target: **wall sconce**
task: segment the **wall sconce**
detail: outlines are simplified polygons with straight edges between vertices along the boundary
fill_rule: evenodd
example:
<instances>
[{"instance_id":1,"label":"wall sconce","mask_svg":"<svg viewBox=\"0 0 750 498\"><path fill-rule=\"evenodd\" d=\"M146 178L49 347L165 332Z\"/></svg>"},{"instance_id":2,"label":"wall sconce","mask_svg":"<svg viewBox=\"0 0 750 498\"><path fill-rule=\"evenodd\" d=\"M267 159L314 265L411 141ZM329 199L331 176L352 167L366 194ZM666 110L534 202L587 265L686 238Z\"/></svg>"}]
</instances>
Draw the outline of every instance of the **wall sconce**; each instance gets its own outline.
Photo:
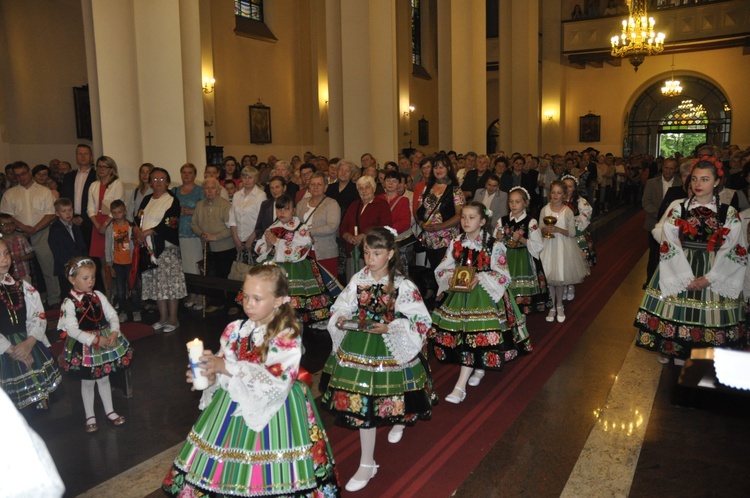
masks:
<instances>
[{"instance_id":1,"label":"wall sconce","mask_svg":"<svg viewBox=\"0 0 750 498\"><path fill-rule=\"evenodd\" d=\"M545 118L549 121L552 121L554 114L552 111L545 111L544 114Z\"/></svg>"},{"instance_id":2,"label":"wall sconce","mask_svg":"<svg viewBox=\"0 0 750 498\"><path fill-rule=\"evenodd\" d=\"M414 112L415 108L413 105L410 105L408 109L408 111L404 111L404 113L403 113L405 117L408 117Z\"/></svg>"},{"instance_id":3,"label":"wall sconce","mask_svg":"<svg viewBox=\"0 0 750 498\"><path fill-rule=\"evenodd\" d=\"M214 91L215 83L215 79L213 78L204 78L203 81L203 85L202 87L203 93L208 94L212 93Z\"/></svg>"}]
</instances>

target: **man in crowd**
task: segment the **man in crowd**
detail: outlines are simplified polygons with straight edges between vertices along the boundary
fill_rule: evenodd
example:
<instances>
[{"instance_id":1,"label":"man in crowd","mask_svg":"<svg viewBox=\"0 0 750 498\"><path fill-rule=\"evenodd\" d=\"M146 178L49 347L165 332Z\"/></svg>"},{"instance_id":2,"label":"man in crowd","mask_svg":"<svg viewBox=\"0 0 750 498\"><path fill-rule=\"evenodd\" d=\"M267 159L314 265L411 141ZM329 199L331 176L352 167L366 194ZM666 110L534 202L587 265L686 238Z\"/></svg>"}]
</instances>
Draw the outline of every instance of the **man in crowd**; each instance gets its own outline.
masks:
<instances>
[{"instance_id":1,"label":"man in crowd","mask_svg":"<svg viewBox=\"0 0 750 498\"><path fill-rule=\"evenodd\" d=\"M489 169L490 160L486 154L478 157L472 152L467 153L467 163L466 174L461 188L463 191L467 201L472 200L478 188L484 188L487 180L492 173ZM474 154L475 162L475 167L468 169L469 162L468 158L470 154Z\"/></svg>"},{"instance_id":2,"label":"man in crowd","mask_svg":"<svg viewBox=\"0 0 750 498\"><path fill-rule=\"evenodd\" d=\"M350 204L360 198L355 184L352 180L352 173L354 166L353 162L346 159L339 160L337 171L338 175L338 181L328 186L326 190L326 196L336 200L338 203L343 217Z\"/></svg>"},{"instance_id":3,"label":"man in crowd","mask_svg":"<svg viewBox=\"0 0 750 498\"><path fill-rule=\"evenodd\" d=\"M73 200L74 210L73 223L81 228L82 234L87 248L90 248L93 224L87 213L87 209L89 198L89 190L90 186L96 179L96 172L93 166L93 155L90 146L83 144L79 144L76 149L76 156L77 170L67 173L63 178L63 182L58 188L60 193L60 197L65 197Z\"/></svg>"},{"instance_id":4,"label":"man in crowd","mask_svg":"<svg viewBox=\"0 0 750 498\"><path fill-rule=\"evenodd\" d=\"M662 174L647 181L642 200L642 205L646 213L644 228L647 232L649 243L649 257L647 267L647 274L646 283L643 287L645 288L653 275L659 263L659 244L652 235L651 231L657 223L657 215L665 194L670 187L681 184L680 178L675 174L678 169L678 161L671 157L665 160L663 165Z\"/></svg>"}]
</instances>

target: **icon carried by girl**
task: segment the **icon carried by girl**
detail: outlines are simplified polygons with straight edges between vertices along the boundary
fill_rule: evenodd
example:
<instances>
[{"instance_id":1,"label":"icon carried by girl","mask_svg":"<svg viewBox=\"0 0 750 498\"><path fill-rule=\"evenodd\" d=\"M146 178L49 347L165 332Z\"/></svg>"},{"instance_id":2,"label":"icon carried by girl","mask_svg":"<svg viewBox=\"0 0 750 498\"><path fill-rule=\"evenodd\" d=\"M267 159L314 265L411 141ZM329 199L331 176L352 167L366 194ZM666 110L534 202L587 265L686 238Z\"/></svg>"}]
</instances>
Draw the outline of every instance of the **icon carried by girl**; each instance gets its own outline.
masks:
<instances>
[{"instance_id":1,"label":"icon carried by girl","mask_svg":"<svg viewBox=\"0 0 750 498\"><path fill-rule=\"evenodd\" d=\"M456 405L466 399L466 385L478 386L485 375L485 370L500 370L505 363L532 349L525 325L525 318L507 292L511 279L507 266L506 247L500 242L495 240L486 227L492 216L483 204L473 200L461 209L461 226L463 233L452 240L444 258L435 271L438 287L438 297L447 292L445 300L432 314L433 325L429 333L435 355L440 362L461 364L459 376L454 388L445 400ZM467 292L449 290L456 269L463 266L474 267L476 272Z\"/></svg>"},{"instance_id":2,"label":"icon carried by girl","mask_svg":"<svg viewBox=\"0 0 750 498\"><path fill-rule=\"evenodd\" d=\"M334 303L328 329L332 339L332 353L325 365L320 383L323 405L337 415L337 423L359 431L361 452L359 468L344 488L351 492L363 489L377 472L378 466L374 459L377 427L392 426L387 441L396 444L402 439L405 425L413 426L418 420L430 420L435 399L428 365L423 350L431 319L416 285L402 273L396 238L396 230L389 227L373 227L364 236L365 268L356 273Z\"/></svg>"},{"instance_id":3,"label":"icon carried by girl","mask_svg":"<svg viewBox=\"0 0 750 498\"><path fill-rule=\"evenodd\" d=\"M67 334L64 355L61 361L62 368L72 375L81 379L81 390L86 418L85 429L88 434L98 430L94 408L95 387L98 387L107 418L115 427L125 424L125 417L114 412L109 374L129 367L132 359L132 350L127 340L120 332L120 325L117 312L102 293L94 290L96 267L92 259L79 257L71 260L66 264L65 271L73 288L61 305L62 314L57 328Z\"/></svg>"},{"instance_id":4,"label":"icon carried by girl","mask_svg":"<svg viewBox=\"0 0 750 498\"><path fill-rule=\"evenodd\" d=\"M221 335L219 352L204 351L200 359L202 374L208 377L209 384L200 401L202 412L163 482L163 490L174 496L338 496L339 491L331 449L309 388L299 379L302 350L301 326L289 301L289 286L283 269L275 265L260 265L250 268L242 286L242 306L247 318L231 322ZM192 370L187 371L187 382L193 382Z\"/></svg>"}]
</instances>

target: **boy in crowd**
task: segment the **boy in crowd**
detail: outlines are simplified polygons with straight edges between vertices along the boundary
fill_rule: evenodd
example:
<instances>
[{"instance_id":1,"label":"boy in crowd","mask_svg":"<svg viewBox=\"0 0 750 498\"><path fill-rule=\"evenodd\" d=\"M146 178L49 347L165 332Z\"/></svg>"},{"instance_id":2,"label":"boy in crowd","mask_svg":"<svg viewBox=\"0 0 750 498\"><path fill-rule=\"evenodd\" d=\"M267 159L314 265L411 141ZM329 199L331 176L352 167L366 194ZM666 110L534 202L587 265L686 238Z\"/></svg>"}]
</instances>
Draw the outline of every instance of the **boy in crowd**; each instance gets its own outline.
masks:
<instances>
[{"instance_id":1,"label":"boy in crowd","mask_svg":"<svg viewBox=\"0 0 750 498\"><path fill-rule=\"evenodd\" d=\"M16 226L13 217L5 213L0 213L0 234L3 240L7 242L11 253L13 262L11 272L14 279L18 281L23 280L31 284L31 261L34 257L34 251L29 241L21 234L16 231Z\"/></svg>"},{"instance_id":2,"label":"boy in crowd","mask_svg":"<svg viewBox=\"0 0 750 498\"><path fill-rule=\"evenodd\" d=\"M65 198L61 198L54 202L55 213L57 217L50 225L48 241L54 260L54 274L58 280L60 288L61 298L67 297L72 287L65 272L65 264L71 259L75 257L87 256L88 252L80 227L73 222L74 212L72 200Z\"/></svg>"},{"instance_id":3,"label":"boy in crowd","mask_svg":"<svg viewBox=\"0 0 750 498\"><path fill-rule=\"evenodd\" d=\"M105 238L105 260L111 274L115 281L117 296L117 301L120 312L120 322L127 321L128 313L132 313L133 321L141 322L141 315L138 308L139 296L136 288L129 289L130 273L133 253L132 232L132 225L126 218L126 206L122 200L114 200L110 206L110 211L113 221L106 229ZM132 290L131 300L128 300L128 290Z\"/></svg>"}]
</instances>

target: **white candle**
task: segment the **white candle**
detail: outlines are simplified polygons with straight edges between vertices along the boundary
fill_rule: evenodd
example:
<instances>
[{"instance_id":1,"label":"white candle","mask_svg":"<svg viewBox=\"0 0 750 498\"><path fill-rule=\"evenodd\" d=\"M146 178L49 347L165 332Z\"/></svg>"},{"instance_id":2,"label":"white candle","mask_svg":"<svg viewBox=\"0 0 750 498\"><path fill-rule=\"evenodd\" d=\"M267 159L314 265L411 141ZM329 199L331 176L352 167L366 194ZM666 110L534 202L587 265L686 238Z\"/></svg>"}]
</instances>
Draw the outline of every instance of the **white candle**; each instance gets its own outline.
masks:
<instances>
[{"instance_id":1,"label":"white candle","mask_svg":"<svg viewBox=\"0 0 750 498\"><path fill-rule=\"evenodd\" d=\"M356 225L354 228L354 233L355 237L358 236L358 228Z\"/></svg>"},{"instance_id":2,"label":"white candle","mask_svg":"<svg viewBox=\"0 0 750 498\"><path fill-rule=\"evenodd\" d=\"M192 341L187 343L187 347L190 365L193 377L193 385L196 390L203 390L209 387L209 379L203 375L199 367L199 359L202 355L204 350L203 342L197 338Z\"/></svg>"}]
</instances>

